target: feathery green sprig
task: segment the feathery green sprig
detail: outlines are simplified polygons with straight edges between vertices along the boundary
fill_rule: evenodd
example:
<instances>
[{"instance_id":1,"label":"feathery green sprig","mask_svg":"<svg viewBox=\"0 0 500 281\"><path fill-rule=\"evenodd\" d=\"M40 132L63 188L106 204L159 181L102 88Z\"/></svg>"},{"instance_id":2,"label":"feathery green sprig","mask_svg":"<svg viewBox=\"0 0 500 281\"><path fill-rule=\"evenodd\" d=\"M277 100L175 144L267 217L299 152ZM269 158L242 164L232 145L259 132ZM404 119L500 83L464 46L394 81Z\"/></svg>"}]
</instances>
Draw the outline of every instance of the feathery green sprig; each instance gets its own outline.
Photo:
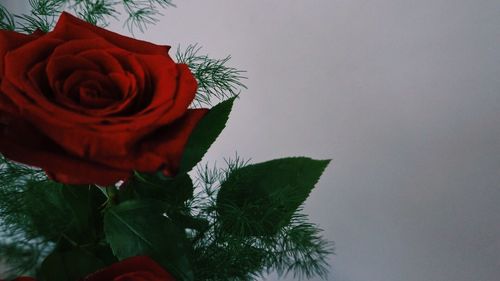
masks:
<instances>
[{"instance_id":1,"label":"feathery green sprig","mask_svg":"<svg viewBox=\"0 0 500 281\"><path fill-rule=\"evenodd\" d=\"M118 13L114 8L116 3L114 2L102 0L88 1L80 1L82 0L76 2L73 6L79 17L92 24L105 27L110 23L105 19L108 17L112 17L116 19Z\"/></svg>"},{"instance_id":2,"label":"feathery green sprig","mask_svg":"<svg viewBox=\"0 0 500 281\"><path fill-rule=\"evenodd\" d=\"M0 29L11 30L15 30L16 27L15 24L14 16L2 5L0 3Z\"/></svg>"},{"instance_id":3,"label":"feathery green sprig","mask_svg":"<svg viewBox=\"0 0 500 281\"><path fill-rule=\"evenodd\" d=\"M168 7L175 7L171 0L157 0L145 1L123 0L123 6L128 15L125 24L132 33L134 32L135 28L138 28L141 32L145 31L148 25L154 24L158 22L158 17L163 15L155 5L157 5L164 9Z\"/></svg>"},{"instance_id":4,"label":"feathery green sprig","mask_svg":"<svg viewBox=\"0 0 500 281\"><path fill-rule=\"evenodd\" d=\"M18 15L12 15L0 4L0 29L16 30L21 32L30 33L38 29L47 32L52 30L58 17L64 10L72 13L92 24L104 27L109 24L108 18L113 18L117 21L120 14L119 7L122 6L126 13L127 17L125 24L132 33L138 28L143 33L148 26L157 22L159 16L163 16L160 10L175 6L171 0L142 0L138 1L130 0L28 0L31 9L30 13Z\"/></svg>"},{"instance_id":5,"label":"feathery green sprig","mask_svg":"<svg viewBox=\"0 0 500 281\"><path fill-rule=\"evenodd\" d=\"M53 245L49 240L42 238L29 213L38 212L42 216L46 215L46 220L49 228L54 225L58 225L60 221L50 215L50 207L40 209L36 209L43 199L35 196L27 196L29 183L43 183L47 181L43 171L10 161L0 155L0 181L1 185L0 192L0 241L0 255L2 262L8 265L9 270L3 274L10 276L18 276L22 274L32 272L52 247Z\"/></svg>"},{"instance_id":6,"label":"feathery green sprig","mask_svg":"<svg viewBox=\"0 0 500 281\"><path fill-rule=\"evenodd\" d=\"M227 56L221 59L216 59L200 53L201 47L196 44L192 44L187 46L184 50L179 46L176 53L176 58L177 62L187 64L198 81L198 91L194 102L195 106L200 107L205 105L210 106L216 103L238 95L242 89L248 89L242 81L247 78L244 75L245 71L228 66L231 56Z\"/></svg>"}]
</instances>

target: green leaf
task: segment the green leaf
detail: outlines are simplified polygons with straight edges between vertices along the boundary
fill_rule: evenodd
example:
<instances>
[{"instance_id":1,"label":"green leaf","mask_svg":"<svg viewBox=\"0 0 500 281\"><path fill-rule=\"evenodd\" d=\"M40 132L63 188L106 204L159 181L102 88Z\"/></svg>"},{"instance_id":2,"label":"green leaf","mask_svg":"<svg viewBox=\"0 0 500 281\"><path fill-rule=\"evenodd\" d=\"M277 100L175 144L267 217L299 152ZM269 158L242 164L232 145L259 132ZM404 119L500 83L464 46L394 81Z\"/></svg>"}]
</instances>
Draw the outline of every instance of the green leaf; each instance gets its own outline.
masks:
<instances>
[{"instance_id":1,"label":"green leaf","mask_svg":"<svg viewBox=\"0 0 500 281\"><path fill-rule=\"evenodd\" d=\"M71 221L66 233L69 236L75 241L82 243L92 242L97 239L98 233L102 229L101 225L102 221L99 210L99 207L104 203L106 199L102 193L96 187L75 185L65 185L62 189L63 200L71 212Z\"/></svg>"},{"instance_id":2,"label":"green leaf","mask_svg":"<svg viewBox=\"0 0 500 281\"><path fill-rule=\"evenodd\" d=\"M35 228L40 235L51 241L57 241L61 233L67 229L72 219L71 212L65 201L62 193L63 185L55 182L49 181L38 182L34 181L29 181L24 195L23 202L26 209L26 212L32 221Z\"/></svg>"},{"instance_id":3,"label":"green leaf","mask_svg":"<svg viewBox=\"0 0 500 281\"><path fill-rule=\"evenodd\" d=\"M213 107L196 126L191 135L185 148L180 167L180 173L184 173L188 172L199 162L222 131L224 129L236 97L233 97Z\"/></svg>"},{"instance_id":4,"label":"green leaf","mask_svg":"<svg viewBox=\"0 0 500 281\"><path fill-rule=\"evenodd\" d=\"M74 250L61 252L56 251L46 257L41 266L39 273L41 280L46 281L74 281L79 279L104 267L105 266L101 261L91 254L79 249L72 249Z\"/></svg>"},{"instance_id":5,"label":"green leaf","mask_svg":"<svg viewBox=\"0 0 500 281\"><path fill-rule=\"evenodd\" d=\"M94 187L75 185L64 185L52 181L34 182L27 182L27 188L23 199L26 211L33 223L35 230L42 236L54 242L58 240L63 232L75 241L79 243L86 243L97 236L96 230L101 221L98 207L106 201L103 195Z\"/></svg>"},{"instance_id":6,"label":"green leaf","mask_svg":"<svg viewBox=\"0 0 500 281\"><path fill-rule=\"evenodd\" d=\"M330 160L315 160L303 157L285 158L247 166L234 170L222 184L217 199L217 210L224 229L228 232L243 236L248 235L274 235L284 226L288 224L292 216L300 205L306 200L310 192L314 187Z\"/></svg>"},{"instance_id":7,"label":"green leaf","mask_svg":"<svg viewBox=\"0 0 500 281\"><path fill-rule=\"evenodd\" d=\"M189 251L187 239L185 235L170 219L163 215L164 213L163 203L153 200L131 200L112 207L107 210L104 217L104 229L106 238L112 249L115 256L121 260L129 257L141 255L146 255L151 257L156 261L181 280L194 280L188 257Z\"/></svg>"},{"instance_id":8,"label":"green leaf","mask_svg":"<svg viewBox=\"0 0 500 281\"><path fill-rule=\"evenodd\" d=\"M62 188L63 199L68 206L71 210L73 215L73 219L72 223L74 227L81 231L89 228L90 218L92 211L91 212L92 205L90 204L89 191L89 187L79 186L73 186L67 185Z\"/></svg>"},{"instance_id":9,"label":"green leaf","mask_svg":"<svg viewBox=\"0 0 500 281\"><path fill-rule=\"evenodd\" d=\"M103 243L102 245L97 245L92 248L92 251L95 256L104 263L107 265L105 266L111 265L118 262L119 261L114 255L111 248L110 247L107 243Z\"/></svg>"},{"instance_id":10,"label":"green leaf","mask_svg":"<svg viewBox=\"0 0 500 281\"><path fill-rule=\"evenodd\" d=\"M152 199L164 201L170 205L175 206L181 205L187 200L192 198L194 189L191 178L186 174L182 174L174 178L166 177L160 172L154 174L136 173L129 183L123 188L123 192L133 191L140 199Z\"/></svg>"}]
</instances>

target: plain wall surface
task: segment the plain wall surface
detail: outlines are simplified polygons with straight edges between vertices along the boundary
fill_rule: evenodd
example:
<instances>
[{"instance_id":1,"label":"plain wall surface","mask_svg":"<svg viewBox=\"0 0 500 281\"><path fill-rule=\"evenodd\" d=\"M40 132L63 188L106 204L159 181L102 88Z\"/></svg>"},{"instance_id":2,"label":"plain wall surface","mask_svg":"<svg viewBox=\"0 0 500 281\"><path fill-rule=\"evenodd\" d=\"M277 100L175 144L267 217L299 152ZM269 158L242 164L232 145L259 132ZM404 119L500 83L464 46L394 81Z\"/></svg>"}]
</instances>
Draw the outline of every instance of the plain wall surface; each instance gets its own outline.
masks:
<instances>
[{"instance_id":1,"label":"plain wall surface","mask_svg":"<svg viewBox=\"0 0 500 281\"><path fill-rule=\"evenodd\" d=\"M238 153L257 162L285 156L303 155L334 160L305 204L311 220L325 229L325 236L336 243L336 255L331 258L332 270L327 280L348 281L499 281L500 274L500 0L283 0L279 1L219 0L204 1L176 0L177 8L169 8L159 23L137 38L173 46L200 43L203 52L215 57L233 56L232 65L248 71L247 89L235 105L226 129L204 159L212 163ZM120 23L112 23L110 29L128 34ZM7 1L12 6L22 1ZM266 280L278 280L273 274ZM295 280L290 275L283 280Z\"/></svg>"}]
</instances>

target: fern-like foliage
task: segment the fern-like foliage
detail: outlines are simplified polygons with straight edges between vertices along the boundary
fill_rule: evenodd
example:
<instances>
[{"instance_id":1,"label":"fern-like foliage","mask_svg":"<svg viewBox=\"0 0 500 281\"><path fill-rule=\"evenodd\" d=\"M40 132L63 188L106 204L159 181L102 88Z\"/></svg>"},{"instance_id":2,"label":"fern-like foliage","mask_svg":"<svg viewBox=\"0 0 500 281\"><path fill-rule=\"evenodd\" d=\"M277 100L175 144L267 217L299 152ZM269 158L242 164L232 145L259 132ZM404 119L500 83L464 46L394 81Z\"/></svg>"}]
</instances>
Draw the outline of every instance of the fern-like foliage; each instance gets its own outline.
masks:
<instances>
[{"instance_id":1,"label":"fern-like foliage","mask_svg":"<svg viewBox=\"0 0 500 281\"><path fill-rule=\"evenodd\" d=\"M43 198L37 197L35 191L40 191L44 184L49 182L45 176L43 171L9 161L0 155L0 181L1 185L0 192L0 256L9 269L5 274L8 276L18 276L25 273L31 273L42 260L42 258L46 255L53 245L50 240L40 235L37 225L30 214L36 213L44 217L44 222L48 223L45 227L54 233L61 225L61 221L50 213L50 206L43 206ZM30 194L30 188L35 192ZM37 185L37 190L33 189ZM39 187L37 183L41 184Z\"/></svg>"},{"instance_id":2,"label":"fern-like foliage","mask_svg":"<svg viewBox=\"0 0 500 281\"><path fill-rule=\"evenodd\" d=\"M138 1L134 0L27 0L31 8L31 12L27 14L16 15L12 15L0 4L0 29L16 30L21 32L30 33L38 29L47 32L52 29L62 11L68 11L93 24L104 27L109 24L108 18L112 18L118 20L120 5L127 15L124 25L128 27L129 31L133 33L137 28L143 33L149 25L156 23L162 14L160 10L175 6L171 0L142 0Z\"/></svg>"},{"instance_id":3,"label":"fern-like foliage","mask_svg":"<svg viewBox=\"0 0 500 281\"><path fill-rule=\"evenodd\" d=\"M213 104L237 95L241 92L242 89L248 89L242 81L247 78L244 75L245 71L228 66L231 56L227 56L221 59L215 59L200 53L201 47L196 44L193 44L184 49L177 47L176 58L178 62L187 64L195 76L198 82L198 91L194 102L195 106L213 105Z\"/></svg>"},{"instance_id":4,"label":"fern-like foliage","mask_svg":"<svg viewBox=\"0 0 500 281\"><path fill-rule=\"evenodd\" d=\"M116 19L118 14L115 8L115 3L109 1L101 0L91 1L87 1L77 0L74 4L69 7L73 8L77 13L77 15L86 21L95 25L102 26L106 26L110 23L105 19L108 17L112 17Z\"/></svg>"},{"instance_id":5,"label":"fern-like foliage","mask_svg":"<svg viewBox=\"0 0 500 281\"><path fill-rule=\"evenodd\" d=\"M129 30L133 33L137 27L141 32L145 31L148 25L154 24L158 22L158 17L164 15L154 6L157 5L161 7L161 8L174 7L176 6L169 0L159 0L145 1L123 0L123 6L128 15L125 23Z\"/></svg>"},{"instance_id":6,"label":"fern-like foliage","mask_svg":"<svg viewBox=\"0 0 500 281\"><path fill-rule=\"evenodd\" d=\"M16 26L15 25L15 21L14 17L5 7L0 4L0 29L11 30L15 30Z\"/></svg>"}]
</instances>

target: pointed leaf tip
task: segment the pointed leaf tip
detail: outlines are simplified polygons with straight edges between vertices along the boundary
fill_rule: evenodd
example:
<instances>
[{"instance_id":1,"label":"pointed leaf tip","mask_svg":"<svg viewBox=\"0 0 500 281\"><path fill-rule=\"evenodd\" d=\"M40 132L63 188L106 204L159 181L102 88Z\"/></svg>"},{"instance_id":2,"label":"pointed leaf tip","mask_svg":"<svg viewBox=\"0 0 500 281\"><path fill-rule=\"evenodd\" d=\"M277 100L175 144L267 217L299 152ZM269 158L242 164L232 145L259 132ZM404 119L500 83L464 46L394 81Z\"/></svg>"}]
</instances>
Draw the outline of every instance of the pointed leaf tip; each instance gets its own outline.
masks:
<instances>
[{"instance_id":1,"label":"pointed leaf tip","mask_svg":"<svg viewBox=\"0 0 500 281\"><path fill-rule=\"evenodd\" d=\"M190 171L203 157L210 147L215 141L225 127L234 103L234 100L238 97L234 97L222 102L212 108L196 126L191 135L185 148L180 167L180 173L185 173Z\"/></svg>"}]
</instances>

